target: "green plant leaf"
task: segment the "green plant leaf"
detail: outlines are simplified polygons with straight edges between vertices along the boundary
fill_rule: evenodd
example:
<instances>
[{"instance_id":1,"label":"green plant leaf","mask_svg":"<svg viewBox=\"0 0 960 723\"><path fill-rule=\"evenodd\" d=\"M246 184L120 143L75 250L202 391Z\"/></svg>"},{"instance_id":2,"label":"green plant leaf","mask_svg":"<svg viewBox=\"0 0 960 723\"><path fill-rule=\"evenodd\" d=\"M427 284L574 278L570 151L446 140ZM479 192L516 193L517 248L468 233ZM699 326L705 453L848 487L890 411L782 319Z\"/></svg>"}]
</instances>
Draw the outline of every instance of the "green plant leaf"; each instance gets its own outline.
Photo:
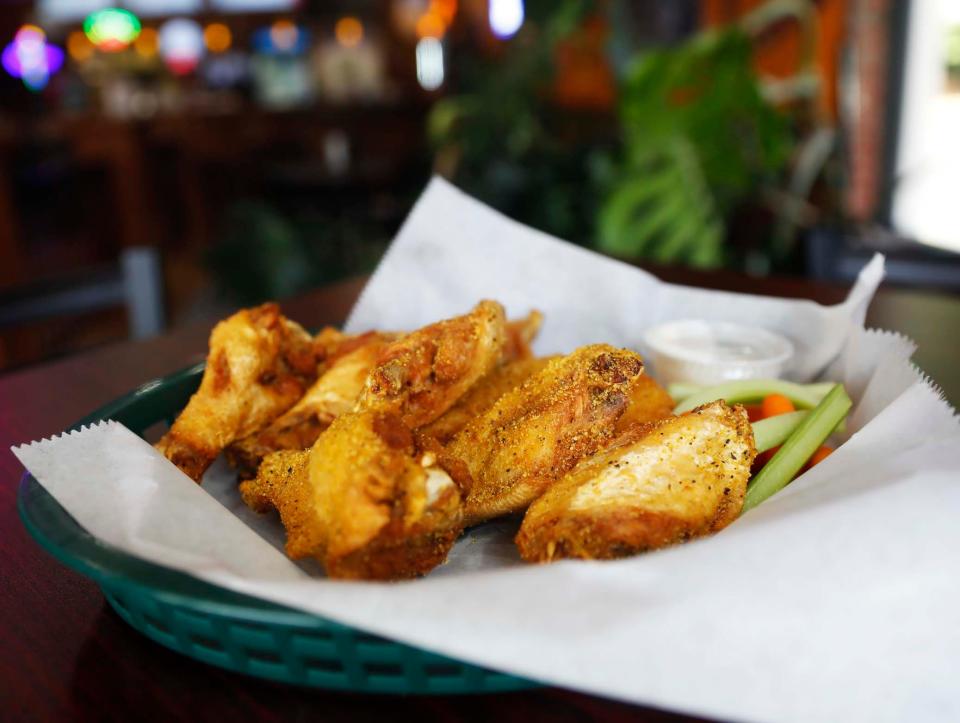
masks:
<instances>
[{"instance_id":1,"label":"green plant leaf","mask_svg":"<svg viewBox=\"0 0 960 723\"><path fill-rule=\"evenodd\" d=\"M674 137L657 149L645 148L633 158L629 177L619 183L599 213L598 245L601 250L620 256L652 258L662 263L686 262L704 267L715 266L722 261L722 224L715 211L710 194L700 171L696 154L688 141L681 137Z\"/></svg>"},{"instance_id":2,"label":"green plant leaf","mask_svg":"<svg viewBox=\"0 0 960 723\"><path fill-rule=\"evenodd\" d=\"M719 265L725 257L724 242L726 221L733 210L761 188L777 181L793 145L785 119L762 98L752 66L751 41L738 28L704 32L678 47L648 51L637 58L628 68L622 80L619 114L623 141L619 171L608 174L602 208L598 216L598 248L624 256L706 267Z\"/></svg>"}]
</instances>

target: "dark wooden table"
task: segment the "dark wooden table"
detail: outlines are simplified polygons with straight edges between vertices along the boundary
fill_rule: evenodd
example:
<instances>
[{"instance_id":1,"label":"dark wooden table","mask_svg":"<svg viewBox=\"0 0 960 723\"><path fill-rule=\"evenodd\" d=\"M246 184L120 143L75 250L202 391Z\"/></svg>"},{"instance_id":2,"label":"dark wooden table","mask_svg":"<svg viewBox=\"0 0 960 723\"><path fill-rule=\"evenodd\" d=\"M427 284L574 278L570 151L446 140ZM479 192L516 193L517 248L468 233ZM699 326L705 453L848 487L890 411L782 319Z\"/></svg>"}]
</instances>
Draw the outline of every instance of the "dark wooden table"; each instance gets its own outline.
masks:
<instances>
[{"instance_id":1,"label":"dark wooden table","mask_svg":"<svg viewBox=\"0 0 960 723\"><path fill-rule=\"evenodd\" d=\"M604 719L682 720L679 716L550 688L502 695L458 697L363 696L299 689L231 673L184 658L135 633L110 609L96 585L58 564L28 537L17 516L14 500L22 469L7 447L59 432L81 416L144 381L168 373L202 358L210 326L203 323L145 342L116 345L0 378L0 684L0 718L12 720L89 719L117 721L173 718L224 720L234 717L257 720L283 719L372 721L397 716L420 720L571 720ZM913 336L921 346L916 359L942 386L955 405L960 398L960 298L883 289L874 302L867 321L872 325L895 329ZM811 298L829 304L842 300L845 290L796 280L757 280L734 274L704 274L661 270L658 275L675 282L757 293ZM319 290L283 305L287 313L309 326L341 322L363 284L360 279Z\"/></svg>"}]
</instances>

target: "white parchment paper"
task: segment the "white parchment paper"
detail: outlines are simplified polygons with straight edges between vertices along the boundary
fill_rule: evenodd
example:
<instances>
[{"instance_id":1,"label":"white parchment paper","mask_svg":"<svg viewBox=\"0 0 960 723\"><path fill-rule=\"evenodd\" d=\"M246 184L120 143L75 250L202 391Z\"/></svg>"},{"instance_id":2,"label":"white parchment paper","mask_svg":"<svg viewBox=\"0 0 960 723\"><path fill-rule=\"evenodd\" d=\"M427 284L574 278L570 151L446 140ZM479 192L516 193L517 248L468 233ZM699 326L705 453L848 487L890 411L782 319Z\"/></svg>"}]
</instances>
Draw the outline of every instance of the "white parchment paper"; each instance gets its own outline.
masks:
<instances>
[{"instance_id":1,"label":"white parchment paper","mask_svg":"<svg viewBox=\"0 0 960 723\"><path fill-rule=\"evenodd\" d=\"M680 287L516 224L435 179L422 197L350 316L348 329L409 328L467 310L480 298L500 299L514 317L537 307L547 315L537 350L548 354L599 341L638 348L646 327L670 318L747 320L788 335L799 351L790 375L803 380L820 376L845 382L855 401L846 442L823 463L713 538L622 561L523 565L509 540L517 523L506 520L478 529L457 544L448 563L421 580L391 584L328 581L282 556L282 531L275 517L255 515L241 505L228 469L215 465L200 489L143 441L114 421L14 449L25 466L83 526L112 546L224 586L319 614L428 649L538 680L616 698L714 717L741 720L947 721L960 719L960 426L941 393L910 364L913 344L899 335L862 329L866 309L883 273L879 256L865 268L845 303L835 307Z\"/></svg>"}]
</instances>

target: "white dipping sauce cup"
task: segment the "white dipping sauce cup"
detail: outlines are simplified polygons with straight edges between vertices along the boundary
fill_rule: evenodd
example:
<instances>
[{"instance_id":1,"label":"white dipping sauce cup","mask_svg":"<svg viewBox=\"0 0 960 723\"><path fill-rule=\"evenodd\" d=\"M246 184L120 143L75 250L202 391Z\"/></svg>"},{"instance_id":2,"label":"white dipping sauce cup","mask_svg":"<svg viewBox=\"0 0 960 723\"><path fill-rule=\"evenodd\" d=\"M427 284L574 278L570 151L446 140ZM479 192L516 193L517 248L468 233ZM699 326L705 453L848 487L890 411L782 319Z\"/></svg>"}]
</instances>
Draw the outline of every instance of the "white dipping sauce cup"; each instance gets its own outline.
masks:
<instances>
[{"instance_id":1,"label":"white dipping sauce cup","mask_svg":"<svg viewBox=\"0 0 960 723\"><path fill-rule=\"evenodd\" d=\"M733 323L696 320L678 320L659 325L648 330L644 337L658 381L662 384L681 382L703 385L712 385L735 380L782 377L794 354L793 344L785 337L761 328Z\"/></svg>"}]
</instances>

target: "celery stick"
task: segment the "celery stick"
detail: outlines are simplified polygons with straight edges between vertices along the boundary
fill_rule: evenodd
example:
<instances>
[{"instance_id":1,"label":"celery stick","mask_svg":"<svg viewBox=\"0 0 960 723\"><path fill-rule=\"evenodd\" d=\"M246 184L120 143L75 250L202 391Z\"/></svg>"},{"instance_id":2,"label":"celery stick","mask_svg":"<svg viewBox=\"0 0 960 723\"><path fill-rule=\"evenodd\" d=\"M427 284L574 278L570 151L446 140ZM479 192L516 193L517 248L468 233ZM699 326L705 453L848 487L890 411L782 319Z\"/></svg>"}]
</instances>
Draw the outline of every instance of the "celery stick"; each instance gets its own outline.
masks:
<instances>
[{"instance_id":1,"label":"celery stick","mask_svg":"<svg viewBox=\"0 0 960 723\"><path fill-rule=\"evenodd\" d=\"M678 382L667 385L667 393L677 402L679 402L707 388L701 385L682 382Z\"/></svg>"},{"instance_id":2,"label":"celery stick","mask_svg":"<svg viewBox=\"0 0 960 723\"><path fill-rule=\"evenodd\" d=\"M787 485L812 455L826 440L843 419L853 404L841 384L837 384L814 409L810 411L780 449L751 481L748 486L742 512L749 510L764 501Z\"/></svg>"},{"instance_id":3,"label":"celery stick","mask_svg":"<svg viewBox=\"0 0 960 723\"><path fill-rule=\"evenodd\" d=\"M818 405L826 392L821 392L821 385L804 385L777 379L753 379L730 382L702 389L695 394L686 398L675 407L674 412L678 414L691 410L703 404L722 399L731 404L756 402L771 394L781 394L787 397L799 408L810 409Z\"/></svg>"},{"instance_id":4,"label":"celery stick","mask_svg":"<svg viewBox=\"0 0 960 723\"><path fill-rule=\"evenodd\" d=\"M670 396L678 403L683 401L688 398L712 388L717 385L710 385L708 386L684 382L675 382L667 386L667 390ZM834 386L834 382L818 382L799 385L819 399L826 395ZM760 397L754 401L760 401Z\"/></svg>"},{"instance_id":5,"label":"celery stick","mask_svg":"<svg viewBox=\"0 0 960 723\"><path fill-rule=\"evenodd\" d=\"M756 448L758 453L766 451L784 443L809 413L808 411L797 411L779 415L755 422L752 426Z\"/></svg>"}]
</instances>

